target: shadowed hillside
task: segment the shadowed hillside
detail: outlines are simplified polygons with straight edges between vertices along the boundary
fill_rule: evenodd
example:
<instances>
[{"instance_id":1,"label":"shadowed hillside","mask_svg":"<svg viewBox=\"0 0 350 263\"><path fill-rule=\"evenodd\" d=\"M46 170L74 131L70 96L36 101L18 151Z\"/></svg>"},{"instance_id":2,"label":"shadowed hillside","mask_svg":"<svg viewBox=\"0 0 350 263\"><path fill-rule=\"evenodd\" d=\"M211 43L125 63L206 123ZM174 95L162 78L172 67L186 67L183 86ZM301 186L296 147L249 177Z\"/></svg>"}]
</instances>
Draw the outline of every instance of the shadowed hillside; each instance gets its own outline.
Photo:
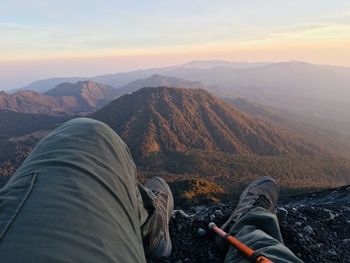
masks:
<instances>
[{"instance_id":1,"label":"shadowed hillside","mask_svg":"<svg viewBox=\"0 0 350 263\"><path fill-rule=\"evenodd\" d=\"M329 118L320 118L308 116L303 116L299 114L295 114L288 111L255 103L250 102L242 98L235 98L233 99L225 99L231 104L247 114L272 123L277 126L287 129L289 132L307 140L318 146L322 150L331 153L335 156L350 158L350 122L346 119L341 123Z\"/></svg>"},{"instance_id":2,"label":"shadowed hillside","mask_svg":"<svg viewBox=\"0 0 350 263\"><path fill-rule=\"evenodd\" d=\"M32 133L37 131L48 130L52 129L64 121L68 119L68 117L59 117L40 114L34 114L15 112L0 110L0 124L1 122L0 131L0 137L7 138L19 136Z\"/></svg>"},{"instance_id":3,"label":"shadowed hillside","mask_svg":"<svg viewBox=\"0 0 350 263\"><path fill-rule=\"evenodd\" d=\"M29 113L47 114L58 115L66 115L66 112L71 110L72 107L74 107L74 101L70 100L69 98L65 99L61 98L55 98L48 96L43 95L32 91L21 91L13 94L8 94L4 92L0 92L0 109L18 112Z\"/></svg>"},{"instance_id":4,"label":"shadowed hillside","mask_svg":"<svg viewBox=\"0 0 350 263\"><path fill-rule=\"evenodd\" d=\"M49 116L50 115L24 113L7 111L0 110L0 188L1 188L29 154L36 143L53 129L63 122L68 119L67 117Z\"/></svg>"}]
</instances>

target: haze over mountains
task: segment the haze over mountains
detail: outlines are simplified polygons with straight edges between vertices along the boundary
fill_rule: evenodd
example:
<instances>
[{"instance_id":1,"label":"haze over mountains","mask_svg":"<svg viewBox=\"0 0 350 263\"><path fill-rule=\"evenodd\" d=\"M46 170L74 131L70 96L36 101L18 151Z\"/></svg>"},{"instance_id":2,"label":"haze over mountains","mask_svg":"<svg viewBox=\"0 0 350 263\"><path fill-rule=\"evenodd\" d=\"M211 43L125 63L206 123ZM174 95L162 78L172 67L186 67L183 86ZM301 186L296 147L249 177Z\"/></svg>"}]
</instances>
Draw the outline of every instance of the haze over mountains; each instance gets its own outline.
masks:
<instances>
[{"instance_id":1,"label":"haze over mountains","mask_svg":"<svg viewBox=\"0 0 350 263\"><path fill-rule=\"evenodd\" d=\"M136 80L147 78L155 74L185 79L191 81L199 81L210 88L211 92L220 97L234 97L241 96L251 101L288 110L300 114L323 118L341 119L350 115L350 92L349 88L350 78L350 68L334 66L317 65L295 61L279 63L240 63L220 61L195 61L183 65L161 68L148 69L115 74L103 75L90 78L62 78L37 81L27 86L26 89L43 92L65 81L74 82L85 79L108 85L118 89Z\"/></svg>"},{"instance_id":2,"label":"haze over mountains","mask_svg":"<svg viewBox=\"0 0 350 263\"><path fill-rule=\"evenodd\" d=\"M88 78L59 78L35 82L27 86L32 91L24 90L13 93L0 92L0 120L6 120L7 127L0 129L0 144L2 148L0 159L0 175L10 175L40 138L67 118L87 115L105 122L120 134L131 150L142 176L163 175L171 181L184 180L197 184L192 176L202 178L210 189L219 189L224 185L234 188L258 176L271 175L280 180L283 187L294 189L327 187L350 183L350 121L347 116L350 103L349 91L350 75L348 68L315 65L299 62L273 63L240 63L221 61L195 61L179 66L135 71ZM19 129L21 122L29 127Z\"/></svg>"},{"instance_id":3,"label":"haze over mountains","mask_svg":"<svg viewBox=\"0 0 350 263\"><path fill-rule=\"evenodd\" d=\"M169 77L164 76L156 74L146 78L137 80L130 83L123 87L117 89L119 95L123 95L128 93L132 93L132 92L145 87L177 87L193 89L193 88L198 89L207 89L207 87L202 83L198 81L190 81L179 78Z\"/></svg>"},{"instance_id":4,"label":"haze over mountains","mask_svg":"<svg viewBox=\"0 0 350 263\"><path fill-rule=\"evenodd\" d=\"M235 62L219 60L200 60L196 61L193 61L180 65L166 67L160 68L154 68L124 72L113 74L109 74L91 77L61 77L39 80L35 81L24 87L19 90L27 90L25 89L33 90L39 92L44 92L48 90L53 88L59 84L64 82L68 82L72 83L80 81L89 80L96 82L102 83L118 88L122 87L133 81L140 79L147 78L153 75L164 75L171 76L171 71L179 69L208 69L218 67L225 67L237 69L250 68L271 64L268 62L259 62L255 63L245 62ZM166 74L169 72L169 75Z\"/></svg>"},{"instance_id":5,"label":"haze over mountains","mask_svg":"<svg viewBox=\"0 0 350 263\"><path fill-rule=\"evenodd\" d=\"M287 130L291 133L306 139L316 145L321 149L333 154L335 156L350 156L350 126L346 123L347 119L342 122L338 122L335 120L331 120L307 116L303 116L302 114L297 114L274 107L267 106L260 104L251 102L239 97L232 99L227 99L225 100L247 114L274 124L275 125Z\"/></svg>"},{"instance_id":6,"label":"haze over mountains","mask_svg":"<svg viewBox=\"0 0 350 263\"><path fill-rule=\"evenodd\" d=\"M216 67L227 67L237 69L253 68L261 66L272 64L272 62L238 62L234 61L216 60L195 60L181 65L175 68L193 68L204 69L208 69Z\"/></svg>"},{"instance_id":7,"label":"haze over mountains","mask_svg":"<svg viewBox=\"0 0 350 263\"><path fill-rule=\"evenodd\" d=\"M116 89L116 97L143 87L150 87L167 86L205 89L219 97L234 99L240 96L249 102L271 107L294 114L308 120L303 122L308 123L323 130L331 130L331 133L339 134L343 137L350 136L350 121L348 117L350 113L350 90L349 86L350 80L350 68L334 66L318 65L295 61L279 63L261 63L233 62L213 60L214 61L193 61L182 65L162 68L155 68L100 76L89 78L93 81L107 85ZM79 81L83 78L58 78L38 81L27 86L28 90L45 91L65 81L72 82ZM108 97L107 101L114 98ZM341 141L347 141L346 137ZM333 138L338 136L329 135Z\"/></svg>"}]
</instances>

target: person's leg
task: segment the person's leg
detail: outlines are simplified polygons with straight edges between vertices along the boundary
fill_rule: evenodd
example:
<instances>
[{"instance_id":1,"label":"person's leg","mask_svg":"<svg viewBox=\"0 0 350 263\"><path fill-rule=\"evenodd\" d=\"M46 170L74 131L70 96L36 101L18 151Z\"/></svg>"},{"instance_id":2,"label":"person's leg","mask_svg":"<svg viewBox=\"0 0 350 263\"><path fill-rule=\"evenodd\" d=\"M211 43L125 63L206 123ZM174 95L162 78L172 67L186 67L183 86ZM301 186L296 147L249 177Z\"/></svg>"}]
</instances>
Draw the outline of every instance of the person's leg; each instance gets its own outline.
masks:
<instances>
[{"instance_id":1,"label":"person's leg","mask_svg":"<svg viewBox=\"0 0 350 263\"><path fill-rule=\"evenodd\" d=\"M264 255L273 262L289 263L293 262L303 262L295 256L287 247L283 245L283 241L281 236L277 216L263 208L259 207L248 212L239 219L230 232L230 234L234 236L239 240L254 250ZM225 262L237 262L246 263L250 262L247 258L242 255L237 249L230 247L225 259Z\"/></svg>"},{"instance_id":2,"label":"person's leg","mask_svg":"<svg viewBox=\"0 0 350 263\"><path fill-rule=\"evenodd\" d=\"M237 207L233 212L228 220L221 228L225 231L232 235L249 247L255 251L264 255L273 262L291 263L292 262L302 262L288 248L284 246L280 231L277 217L274 213L277 203L279 192L279 188L275 180L269 177L262 177L252 183L245 189L240 197ZM247 263L251 261L244 256L238 250L233 247L229 247L226 255L225 262L234 262ZM223 251L227 250L227 244L223 239L217 238L217 244Z\"/></svg>"},{"instance_id":3,"label":"person's leg","mask_svg":"<svg viewBox=\"0 0 350 263\"><path fill-rule=\"evenodd\" d=\"M151 192L141 187L137 187L135 167L128 149L124 142L106 125L100 122L85 118L79 118L65 123L51 133L37 145L31 154L13 176L4 188L0 190L0 254L3 262L146 262L141 237L149 235L151 225L149 213L154 211L153 202L154 197Z\"/></svg>"}]
</instances>

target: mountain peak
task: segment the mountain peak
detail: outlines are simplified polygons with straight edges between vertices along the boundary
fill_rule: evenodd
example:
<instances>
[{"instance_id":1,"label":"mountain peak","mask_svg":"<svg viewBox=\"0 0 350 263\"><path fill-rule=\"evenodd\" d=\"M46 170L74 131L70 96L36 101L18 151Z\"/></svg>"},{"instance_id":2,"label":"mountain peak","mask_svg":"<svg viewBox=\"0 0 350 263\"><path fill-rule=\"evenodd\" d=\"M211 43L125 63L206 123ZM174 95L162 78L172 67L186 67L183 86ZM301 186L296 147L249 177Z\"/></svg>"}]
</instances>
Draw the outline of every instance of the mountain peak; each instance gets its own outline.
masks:
<instances>
[{"instance_id":1,"label":"mountain peak","mask_svg":"<svg viewBox=\"0 0 350 263\"><path fill-rule=\"evenodd\" d=\"M159 79L168 78L166 76L159 74L154 74L150 76L149 79Z\"/></svg>"},{"instance_id":2,"label":"mountain peak","mask_svg":"<svg viewBox=\"0 0 350 263\"><path fill-rule=\"evenodd\" d=\"M85 80L83 81L79 81L75 83L73 83L65 82L58 85L54 88L46 92L45 95L52 96L68 96L77 95L77 94L82 92L85 90L100 92L104 92L106 90L110 91L111 90L115 90L111 87L103 84L97 83L89 80Z\"/></svg>"},{"instance_id":3,"label":"mountain peak","mask_svg":"<svg viewBox=\"0 0 350 263\"><path fill-rule=\"evenodd\" d=\"M121 88L117 89L118 93L121 95L135 91L145 87L175 87L192 89L195 88L205 89L205 87L201 82L195 81L184 80L184 79L174 77L170 77L158 74L154 74L147 78L137 80L132 82Z\"/></svg>"},{"instance_id":4,"label":"mountain peak","mask_svg":"<svg viewBox=\"0 0 350 263\"><path fill-rule=\"evenodd\" d=\"M299 154L317 153L316 149L284 131L260 120L250 117L222 100L215 97L205 90L199 89L189 89L162 87L155 88L143 88L131 94L120 97L93 114L92 118L103 121L117 131L130 147L135 157L139 160L143 160L155 154L160 155L171 152L187 152L193 150L216 152L214 151L236 154L277 155L290 154Z\"/></svg>"},{"instance_id":5,"label":"mountain peak","mask_svg":"<svg viewBox=\"0 0 350 263\"><path fill-rule=\"evenodd\" d=\"M184 95L198 95L200 94L205 95L210 97L214 97L212 94L205 90L204 89L196 88L191 89L178 87L166 86L158 86L154 87L145 87L138 90L134 92L135 94L138 93L150 93L155 94L157 93L172 94L176 93Z\"/></svg>"},{"instance_id":6,"label":"mountain peak","mask_svg":"<svg viewBox=\"0 0 350 263\"><path fill-rule=\"evenodd\" d=\"M109 101L116 97L116 91L113 87L106 85L87 80L79 81L75 83L63 83L58 85L54 88L46 92L45 95L55 97L70 97L79 103L85 110L90 111L105 104Z\"/></svg>"},{"instance_id":7,"label":"mountain peak","mask_svg":"<svg viewBox=\"0 0 350 263\"><path fill-rule=\"evenodd\" d=\"M49 90L45 94L41 94L34 91L28 90L19 91L12 94L0 93L0 109L4 109L28 113L38 113L58 115L56 114L73 114L91 112L104 105L116 97L116 91L112 87L90 81L80 81L76 83L68 83L68 82L57 85L54 89Z\"/></svg>"}]
</instances>

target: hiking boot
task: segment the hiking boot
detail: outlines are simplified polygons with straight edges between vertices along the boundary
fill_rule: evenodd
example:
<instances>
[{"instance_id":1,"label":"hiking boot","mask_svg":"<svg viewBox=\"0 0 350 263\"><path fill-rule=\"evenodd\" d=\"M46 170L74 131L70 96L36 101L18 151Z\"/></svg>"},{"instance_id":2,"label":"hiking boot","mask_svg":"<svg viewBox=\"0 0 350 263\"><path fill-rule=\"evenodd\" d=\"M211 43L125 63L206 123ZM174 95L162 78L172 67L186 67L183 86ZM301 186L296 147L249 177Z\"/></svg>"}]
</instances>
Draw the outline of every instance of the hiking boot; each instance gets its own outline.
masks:
<instances>
[{"instance_id":1,"label":"hiking boot","mask_svg":"<svg viewBox=\"0 0 350 263\"><path fill-rule=\"evenodd\" d=\"M174 204L173 196L169 186L162 178L158 177L153 177L146 182L144 186L152 191L155 195L154 206L155 206L154 219L153 228L150 234L146 239L146 241L144 241L146 254L148 254L151 258L158 259L165 257L169 257L171 253L172 247L169 231L169 223Z\"/></svg>"},{"instance_id":2,"label":"hiking boot","mask_svg":"<svg viewBox=\"0 0 350 263\"><path fill-rule=\"evenodd\" d=\"M263 177L253 182L245 188L240 197L236 208L233 212L229 218L221 227L226 233L231 233L233 229L233 225L245 214L254 208L261 207L273 213L275 212L276 207L279 194L279 188L275 180L269 177ZM226 242L223 242L223 238L216 238L216 242L218 247L223 250L226 250Z\"/></svg>"}]
</instances>

